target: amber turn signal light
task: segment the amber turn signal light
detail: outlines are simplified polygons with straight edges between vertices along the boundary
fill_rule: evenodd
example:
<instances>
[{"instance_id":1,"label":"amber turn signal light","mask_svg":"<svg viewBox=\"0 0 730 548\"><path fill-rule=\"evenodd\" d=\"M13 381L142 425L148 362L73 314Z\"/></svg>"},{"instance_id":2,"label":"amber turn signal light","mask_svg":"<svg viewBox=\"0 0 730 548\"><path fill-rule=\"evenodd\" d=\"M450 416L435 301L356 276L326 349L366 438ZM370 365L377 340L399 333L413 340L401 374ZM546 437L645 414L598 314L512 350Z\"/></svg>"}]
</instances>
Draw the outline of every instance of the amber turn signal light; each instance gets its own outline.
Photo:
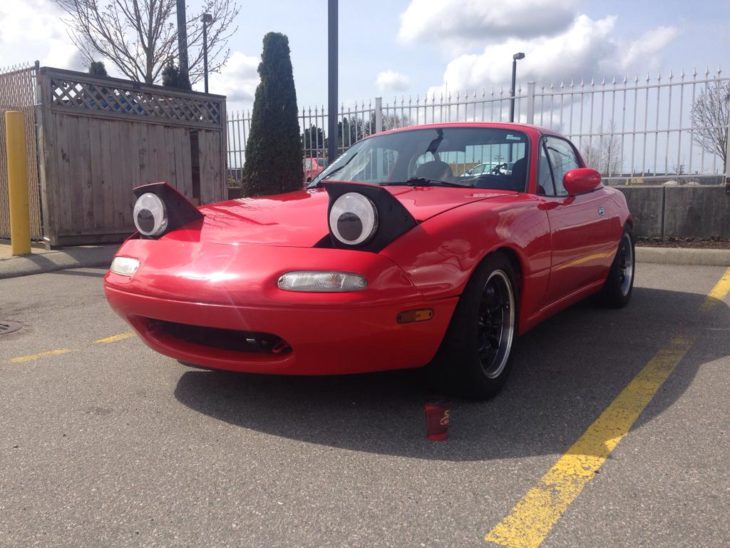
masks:
<instances>
[{"instance_id":1,"label":"amber turn signal light","mask_svg":"<svg viewBox=\"0 0 730 548\"><path fill-rule=\"evenodd\" d=\"M401 324L408 323L427 321L432 319L434 314L433 309L418 309L416 310L412 310L400 312L397 316L397 322Z\"/></svg>"}]
</instances>

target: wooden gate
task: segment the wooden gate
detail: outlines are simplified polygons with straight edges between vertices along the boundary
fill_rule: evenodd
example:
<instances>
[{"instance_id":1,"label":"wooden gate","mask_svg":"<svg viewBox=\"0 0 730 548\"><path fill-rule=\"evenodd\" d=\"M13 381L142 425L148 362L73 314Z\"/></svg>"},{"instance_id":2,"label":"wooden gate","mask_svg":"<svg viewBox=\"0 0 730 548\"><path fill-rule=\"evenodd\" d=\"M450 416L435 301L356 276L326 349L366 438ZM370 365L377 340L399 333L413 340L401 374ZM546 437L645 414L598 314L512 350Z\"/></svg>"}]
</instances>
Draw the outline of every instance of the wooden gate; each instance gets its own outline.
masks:
<instances>
[{"instance_id":1,"label":"wooden gate","mask_svg":"<svg viewBox=\"0 0 730 548\"><path fill-rule=\"evenodd\" d=\"M36 150L36 139L35 90L37 66L19 66L0 72L0 238L10 238L10 218L8 192L6 145L5 112L10 111L19 111L25 113L25 133L27 149L27 166L29 198L31 238L35 240L42 239L42 231L38 161Z\"/></svg>"},{"instance_id":2,"label":"wooden gate","mask_svg":"<svg viewBox=\"0 0 730 548\"><path fill-rule=\"evenodd\" d=\"M143 85L129 81L43 67L38 74L40 101L39 143L45 236L51 246L119 241L134 231L132 219L133 187L150 182L167 181L197 203L206 203L226 199L225 169L225 96L173 91L168 88Z\"/></svg>"}]
</instances>

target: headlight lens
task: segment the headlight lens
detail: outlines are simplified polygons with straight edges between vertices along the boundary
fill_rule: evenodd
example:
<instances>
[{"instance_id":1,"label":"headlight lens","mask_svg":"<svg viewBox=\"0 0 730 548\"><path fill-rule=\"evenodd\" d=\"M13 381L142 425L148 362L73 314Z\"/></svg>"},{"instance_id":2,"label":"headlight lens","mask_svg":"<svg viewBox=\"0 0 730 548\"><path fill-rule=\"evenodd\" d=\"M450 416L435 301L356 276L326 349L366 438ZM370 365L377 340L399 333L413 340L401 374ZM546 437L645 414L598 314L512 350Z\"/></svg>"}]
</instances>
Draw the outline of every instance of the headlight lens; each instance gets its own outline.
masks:
<instances>
[{"instance_id":1,"label":"headlight lens","mask_svg":"<svg viewBox=\"0 0 730 548\"><path fill-rule=\"evenodd\" d=\"M329 222L330 230L337 240L344 244L353 246L365 243L371 239L377 231L378 225L378 216L377 209L372 201L362 194L354 192L347 192L339 197L333 204L329 214Z\"/></svg>"},{"instance_id":2,"label":"headlight lens","mask_svg":"<svg viewBox=\"0 0 730 548\"><path fill-rule=\"evenodd\" d=\"M365 278L357 274L342 272L310 271L296 271L286 273L279 278L278 283L278 287L283 290L290 291L315 292L347 292L364 290L367 286L367 282Z\"/></svg>"},{"instance_id":3,"label":"headlight lens","mask_svg":"<svg viewBox=\"0 0 730 548\"><path fill-rule=\"evenodd\" d=\"M110 268L111 272L119 275L131 277L137 270L140 263L138 259L127 257L115 257L112 262Z\"/></svg>"},{"instance_id":4,"label":"headlight lens","mask_svg":"<svg viewBox=\"0 0 730 548\"><path fill-rule=\"evenodd\" d=\"M134 207L133 216L135 225L138 231L143 235L153 237L162 235L168 227L168 218L164 202L155 194L148 192L141 195L137 200Z\"/></svg>"}]
</instances>

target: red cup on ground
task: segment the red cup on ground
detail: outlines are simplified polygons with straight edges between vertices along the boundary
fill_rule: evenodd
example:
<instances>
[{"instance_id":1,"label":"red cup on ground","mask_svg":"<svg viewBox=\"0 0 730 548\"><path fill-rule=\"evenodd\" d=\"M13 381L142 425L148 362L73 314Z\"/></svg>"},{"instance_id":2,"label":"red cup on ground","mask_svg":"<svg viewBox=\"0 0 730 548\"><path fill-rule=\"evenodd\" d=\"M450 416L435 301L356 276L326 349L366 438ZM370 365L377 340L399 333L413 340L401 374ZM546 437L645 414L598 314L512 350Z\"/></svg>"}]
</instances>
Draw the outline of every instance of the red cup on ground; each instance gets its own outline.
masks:
<instances>
[{"instance_id":1,"label":"red cup on ground","mask_svg":"<svg viewBox=\"0 0 730 548\"><path fill-rule=\"evenodd\" d=\"M450 409L445 403L435 402L437 403L426 403L424 407L426 416L427 438L432 441L445 441L448 437L448 432Z\"/></svg>"}]
</instances>

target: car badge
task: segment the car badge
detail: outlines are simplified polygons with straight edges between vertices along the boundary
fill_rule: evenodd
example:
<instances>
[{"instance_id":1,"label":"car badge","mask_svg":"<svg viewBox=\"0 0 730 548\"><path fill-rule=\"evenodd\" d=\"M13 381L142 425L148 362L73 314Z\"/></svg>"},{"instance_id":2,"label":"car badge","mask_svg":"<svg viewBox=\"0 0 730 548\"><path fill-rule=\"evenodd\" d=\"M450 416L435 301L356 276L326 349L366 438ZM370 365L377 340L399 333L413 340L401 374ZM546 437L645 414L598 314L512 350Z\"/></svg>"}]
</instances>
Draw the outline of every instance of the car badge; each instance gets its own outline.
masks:
<instances>
[{"instance_id":1,"label":"car badge","mask_svg":"<svg viewBox=\"0 0 730 548\"><path fill-rule=\"evenodd\" d=\"M605 213L605 209L603 207L599 207L601 208L598 208L598 215L601 217L603 217Z\"/></svg>"}]
</instances>

